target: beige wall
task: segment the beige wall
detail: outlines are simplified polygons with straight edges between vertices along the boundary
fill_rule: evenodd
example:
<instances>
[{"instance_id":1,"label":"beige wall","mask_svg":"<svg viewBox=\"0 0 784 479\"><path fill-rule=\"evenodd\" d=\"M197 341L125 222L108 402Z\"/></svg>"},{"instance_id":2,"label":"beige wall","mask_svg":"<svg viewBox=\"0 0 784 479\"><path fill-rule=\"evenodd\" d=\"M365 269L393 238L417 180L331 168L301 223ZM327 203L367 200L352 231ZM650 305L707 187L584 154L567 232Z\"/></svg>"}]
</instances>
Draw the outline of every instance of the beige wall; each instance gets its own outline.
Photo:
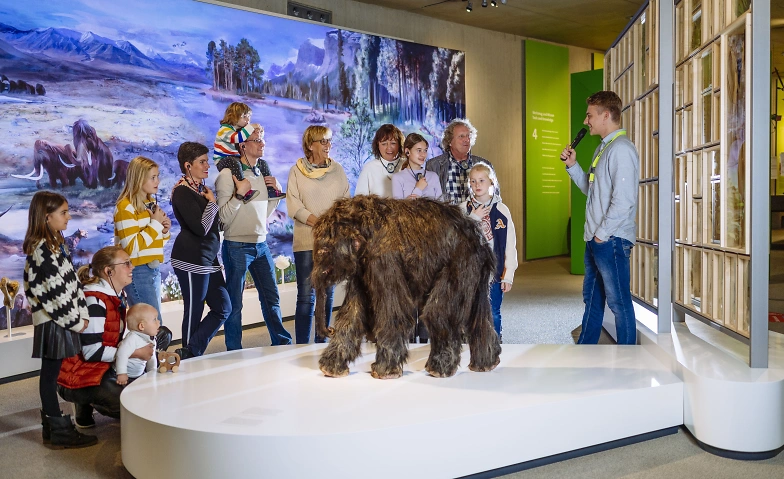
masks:
<instances>
[{"instance_id":1,"label":"beige wall","mask_svg":"<svg viewBox=\"0 0 784 479\"><path fill-rule=\"evenodd\" d=\"M452 23L404 11L385 8L347 0L298 0L302 3L333 12L333 24L355 30L441 47L466 51L466 92L468 116L478 130L478 139L473 152L491 161L497 170L504 201L511 210L517 233L518 255L522 258L522 240L524 232L523 213L523 192L522 69L522 37ZM234 0L227 3L285 15L286 0ZM571 72L591 70L591 50L569 46ZM462 8L457 3L454 8Z\"/></svg>"}]
</instances>

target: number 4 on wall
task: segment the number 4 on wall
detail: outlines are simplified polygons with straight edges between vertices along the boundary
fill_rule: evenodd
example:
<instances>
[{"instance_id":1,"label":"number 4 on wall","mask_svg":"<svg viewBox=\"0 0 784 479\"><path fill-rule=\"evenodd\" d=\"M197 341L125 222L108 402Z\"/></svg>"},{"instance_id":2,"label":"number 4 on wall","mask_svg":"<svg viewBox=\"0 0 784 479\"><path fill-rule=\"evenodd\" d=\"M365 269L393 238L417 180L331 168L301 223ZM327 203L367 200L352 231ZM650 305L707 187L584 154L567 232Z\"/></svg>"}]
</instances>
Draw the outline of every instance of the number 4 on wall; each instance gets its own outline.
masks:
<instances>
[{"instance_id":1,"label":"number 4 on wall","mask_svg":"<svg viewBox=\"0 0 784 479\"><path fill-rule=\"evenodd\" d=\"M534 139L537 139L537 129L534 129L532 135Z\"/></svg>"}]
</instances>

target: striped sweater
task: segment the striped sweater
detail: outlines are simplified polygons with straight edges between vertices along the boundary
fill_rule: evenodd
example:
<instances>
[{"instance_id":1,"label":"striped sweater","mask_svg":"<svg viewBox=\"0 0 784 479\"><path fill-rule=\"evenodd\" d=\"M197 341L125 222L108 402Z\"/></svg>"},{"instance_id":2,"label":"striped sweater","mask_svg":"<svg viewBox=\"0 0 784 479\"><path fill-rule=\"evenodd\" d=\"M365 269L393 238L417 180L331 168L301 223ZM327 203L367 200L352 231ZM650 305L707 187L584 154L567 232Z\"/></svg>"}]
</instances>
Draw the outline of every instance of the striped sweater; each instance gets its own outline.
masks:
<instances>
[{"instance_id":1,"label":"striped sweater","mask_svg":"<svg viewBox=\"0 0 784 479\"><path fill-rule=\"evenodd\" d=\"M114 224L115 244L122 247L129 255L134 266L145 265L155 260L164 263L164 244L170 237L169 233L163 234L163 225L156 220L151 220L150 211L146 209L138 212L126 197L117 204L114 214Z\"/></svg>"},{"instance_id":2,"label":"striped sweater","mask_svg":"<svg viewBox=\"0 0 784 479\"><path fill-rule=\"evenodd\" d=\"M64 253L62 249L53 252L49 249L44 240L40 240L32 254L27 256L23 275L25 292L32 311L33 324L37 326L49 321L53 321L59 326L79 333L84 327L84 320L89 317L84 294L79 283L71 261Z\"/></svg>"},{"instance_id":3,"label":"striped sweater","mask_svg":"<svg viewBox=\"0 0 784 479\"><path fill-rule=\"evenodd\" d=\"M241 156L235 145L243 142L249 138L254 131L247 126L239 129L229 124L222 124L216 135L213 153L213 159L216 163L223 158L229 156Z\"/></svg>"},{"instance_id":4,"label":"striped sweater","mask_svg":"<svg viewBox=\"0 0 784 479\"><path fill-rule=\"evenodd\" d=\"M95 362L113 362L117 351L117 346L104 345L103 340L108 312L106 303L97 295L89 294L93 292L99 292L111 298L118 295L106 280L101 279L98 283L84 285L84 291L89 292L86 296L86 302L89 314L89 325L81 334L82 353L86 361ZM125 328L124 320L120 319L119 330L119 337L122 338ZM116 312L116 304L111 304L112 314ZM115 314L122 318L122 314ZM114 330L118 330L115 325Z\"/></svg>"}]
</instances>

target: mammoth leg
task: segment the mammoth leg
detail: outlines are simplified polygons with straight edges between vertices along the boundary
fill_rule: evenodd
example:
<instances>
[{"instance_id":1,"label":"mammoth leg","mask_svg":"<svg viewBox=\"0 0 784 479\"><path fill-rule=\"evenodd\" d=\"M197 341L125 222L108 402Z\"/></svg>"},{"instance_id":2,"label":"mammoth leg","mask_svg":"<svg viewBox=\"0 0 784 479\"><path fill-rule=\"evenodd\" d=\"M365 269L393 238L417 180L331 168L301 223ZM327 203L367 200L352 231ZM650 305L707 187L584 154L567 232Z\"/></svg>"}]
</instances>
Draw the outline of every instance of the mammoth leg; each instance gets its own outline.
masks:
<instances>
[{"instance_id":1,"label":"mammoth leg","mask_svg":"<svg viewBox=\"0 0 784 479\"><path fill-rule=\"evenodd\" d=\"M456 287L453 283L460 274L447 269L443 269L436 280L434 286L422 311L421 319L425 324L428 330L431 347L429 356L425 366L428 373L435 377L450 377L456 373L460 362L461 345L461 325L468 312L464 304L464 299L455 294Z\"/></svg>"},{"instance_id":2,"label":"mammoth leg","mask_svg":"<svg viewBox=\"0 0 784 479\"><path fill-rule=\"evenodd\" d=\"M474 290L473 303L471 307L471 314L467 331L471 359L468 368L473 371L482 372L493 370L500 362L501 347L498 335L493 326L489 297L489 277L485 277L481 283Z\"/></svg>"},{"instance_id":3,"label":"mammoth leg","mask_svg":"<svg viewBox=\"0 0 784 479\"><path fill-rule=\"evenodd\" d=\"M328 377L342 377L348 375L349 371L348 365L356 359L361 353L361 341L365 334L366 302L354 279L347 284L345 300L343 305L337 314L332 336L319 361L320 370Z\"/></svg>"},{"instance_id":4,"label":"mammoth leg","mask_svg":"<svg viewBox=\"0 0 784 479\"><path fill-rule=\"evenodd\" d=\"M408 357L408 335L414 324L414 319L411 313L414 308L408 288L392 288L388 286L390 278L405 278L399 264L396 261L381 257L377 264L368 266L370 284L368 289L371 293L375 323L373 330L376 342L376 360L371 366L371 373L374 378L381 379L392 379L401 377L403 373L403 365Z\"/></svg>"}]
</instances>

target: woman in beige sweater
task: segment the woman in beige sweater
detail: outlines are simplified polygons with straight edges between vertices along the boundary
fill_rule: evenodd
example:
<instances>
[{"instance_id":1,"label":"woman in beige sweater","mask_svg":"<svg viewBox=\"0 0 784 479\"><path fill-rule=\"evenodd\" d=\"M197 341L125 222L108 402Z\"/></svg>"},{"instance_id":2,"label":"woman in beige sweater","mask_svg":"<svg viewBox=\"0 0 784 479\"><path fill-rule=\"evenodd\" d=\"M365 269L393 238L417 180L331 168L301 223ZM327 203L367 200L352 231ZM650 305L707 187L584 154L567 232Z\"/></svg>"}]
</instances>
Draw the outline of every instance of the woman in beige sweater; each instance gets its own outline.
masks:
<instances>
[{"instance_id":1,"label":"woman in beige sweater","mask_svg":"<svg viewBox=\"0 0 784 479\"><path fill-rule=\"evenodd\" d=\"M329 157L331 146L332 133L329 128L322 126L309 126L303 134L302 144L305 157L299 159L289 172L286 201L288 210L288 215L294 219L294 232L293 247L298 289L295 317L295 335L297 344L308 344L314 314L315 292L312 287L310 277L313 267L313 243L312 228L319 216L329 209L337 199L349 197L349 183L343 167ZM333 299L333 288L327 290L326 311L326 324L329 325ZM315 342L322 343L326 339L316 335Z\"/></svg>"}]
</instances>

